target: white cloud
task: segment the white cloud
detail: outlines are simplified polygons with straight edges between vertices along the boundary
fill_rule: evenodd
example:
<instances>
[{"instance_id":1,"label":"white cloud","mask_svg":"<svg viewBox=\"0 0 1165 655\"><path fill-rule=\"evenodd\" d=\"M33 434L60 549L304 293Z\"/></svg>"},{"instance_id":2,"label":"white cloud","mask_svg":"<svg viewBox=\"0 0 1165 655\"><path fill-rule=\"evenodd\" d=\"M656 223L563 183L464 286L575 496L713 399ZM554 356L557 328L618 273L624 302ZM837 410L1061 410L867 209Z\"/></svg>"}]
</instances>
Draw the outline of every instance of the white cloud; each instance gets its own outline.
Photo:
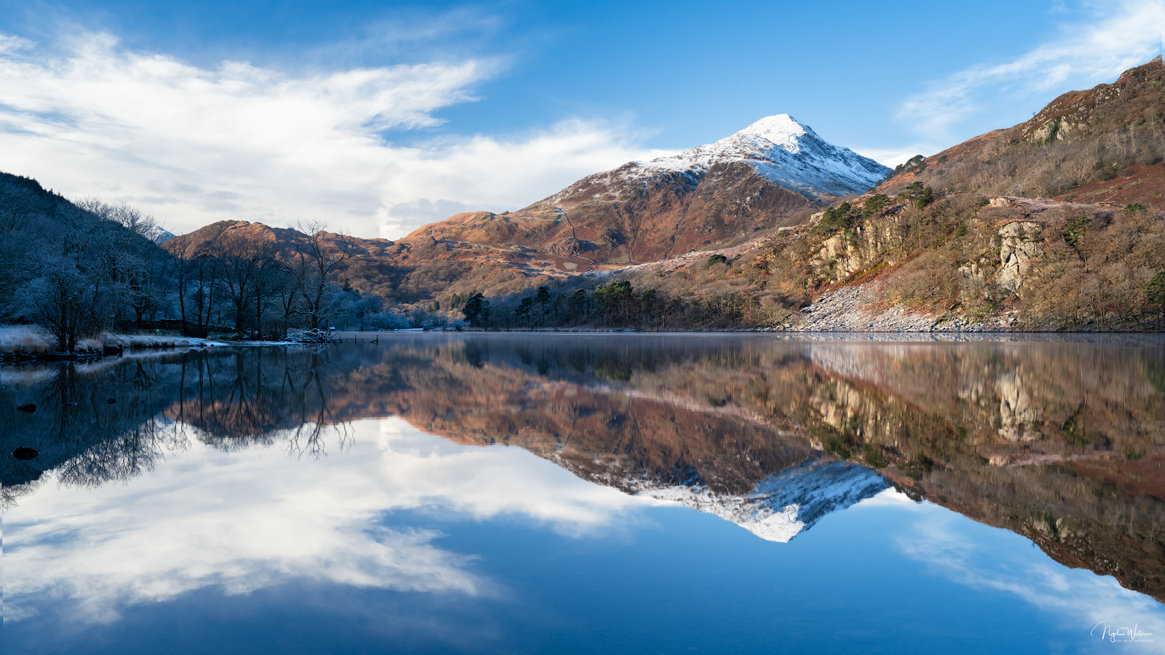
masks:
<instances>
[{"instance_id":1,"label":"white cloud","mask_svg":"<svg viewBox=\"0 0 1165 655\"><path fill-rule=\"evenodd\" d=\"M935 145L927 143L917 143L904 147L883 149L873 148L859 148L853 149L859 154L872 159L886 166L893 167L905 162L919 154L928 155L935 152Z\"/></svg>"},{"instance_id":2,"label":"white cloud","mask_svg":"<svg viewBox=\"0 0 1165 655\"><path fill-rule=\"evenodd\" d=\"M1034 112L1064 90L1067 83L1090 86L1112 81L1124 70L1146 62L1161 52L1163 37L1161 0L1121 0L1087 5L1085 19L1078 23L1063 25L1059 38L1043 44L1011 61L974 66L932 83L927 91L909 98L899 107L898 118L913 125L928 147L921 151L930 154L972 135L955 136L961 123L973 117L991 113L993 119L1015 121L1014 108L1023 106ZM994 127L1008 127L1010 123Z\"/></svg>"},{"instance_id":3,"label":"white cloud","mask_svg":"<svg viewBox=\"0 0 1165 655\"><path fill-rule=\"evenodd\" d=\"M603 528L632 508L653 502L591 484L519 448L462 446L420 432L399 418L352 423L349 446L321 461L289 457L285 448L257 448L225 453L194 442L187 451L167 453L167 465L136 478L130 486L113 484L94 489L44 485L5 515L4 569L6 622L32 616L50 599L77 607L71 614L83 623L114 621L125 606L170 600L188 591L219 585L227 594L242 594L299 578L373 588L479 595L497 593L496 584L473 572L472 558L442 550L432 542L440 535L430 530L382 527L379 520L387 512L419 508L452 512L479 520L504 515L526 516L564 534L585 534Z\"/></svg>"},{"instance_id":4,"label":"white cloud","mask_svg":"<svg viewBox=\"0 0 1165 655\"><path fill-rule=\"evenodd\" d=\"M1084 570L1067 568L1052 561L1039 550L1032 548L1016 548L1014 544L1026 542L1022 537L1000 530L995 534L1008 542L1001 545L994 539L975 538L966 528L970 525L979 530L969 519L929 503L916 506L924 516L911 527L910 534L897 538L903 553L926 563L936 572L954 581L976 589L986 589L1014 596L1059 619L1065 627L1079 635L1081 642L1105 646L1098 635L1088 634L1098 623L1107 623L1118 628L1139 625L1141 630L1153 634L1152 642L1120 644L1137 652L1160 652L1162 635L1165 635L1165 615L1160 604L1148 596L1122 588L1113 577L1096 575Z\"/></svg>"},{"instance_id":5,"label":"white cloud","mask_svg":"<svg viewBox=\"0 0 1165 655\"><path fill-rule=\"evenodd\" d=\"M332 229L346 229L357 235L396 238L442 215L447 208L515 209L542 198L586 174L656 153L636 149L634 136L621 127L574 120L506 139L487 136L442 139L402 148L384 140L385 130L413 130L440 124L435 112L447 106L476 100L471 89L498 70L499 60L468 59L294 76L238 62L225 62L216 70L206 70L161 54L129 52L107 34L87 34L67 39L63 53L48 55L26 40L0 34L0 170L35 177L47 187L72 197L92 195L133 204L158 217L172 232L185 232L220 219L243 219L285 225L307 219L324 219Z\"/></svg>"}]
</instances>

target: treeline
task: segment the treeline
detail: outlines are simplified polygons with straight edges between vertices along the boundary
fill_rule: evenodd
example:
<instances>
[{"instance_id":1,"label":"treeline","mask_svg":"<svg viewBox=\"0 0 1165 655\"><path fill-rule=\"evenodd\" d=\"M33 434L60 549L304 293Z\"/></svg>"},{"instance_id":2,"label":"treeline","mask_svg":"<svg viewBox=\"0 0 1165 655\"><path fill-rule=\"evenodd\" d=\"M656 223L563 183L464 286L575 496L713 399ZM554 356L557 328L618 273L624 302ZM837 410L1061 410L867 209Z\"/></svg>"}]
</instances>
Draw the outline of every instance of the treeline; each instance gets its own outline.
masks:
<instances>
[{"instance_id":1,"label":"treeline","mask_svg":"<svg viewBox=\"0 0 1165 655\"><path fill-rule=\"evenodd\" d=\"M592 328L624 328L655 331L716 330L757 327L770 324L777 318L786 316L790 310L747 290L699 295L695 293L672 293L653 287L636 287L631 280L615 279L601 283L593 277L569 278L553 287L543 286L531 291L488 300L480 293L475 293L458 303L456 297L453 309L459 309L470 326L487 329Z\"/></svg>"},{"instance_id":2,"label":"treeline","mask_svg":"<svg viewBox=\"0 0 1165 655\"><path fill-rule=\"evenodd\" d=\"M108 330L166 328L197 337L226 333L236 338L268 339L284 337L289 330L361 327L394 328L437 323L443 320L421 310L405 317L391 311L380 297L358 291L336 281L337 267L350 256L343 246L324 239L323 224L312 224L297 232L292 252L278 252L269 244L223 238L213 248L186 259L174 257L154 241L162 233L155 220L131 207L87 199L74 203L40 186L35 180L0 173L0 323L40 325L51 333L60 352L74 352L81 340Z\"/></svg>"}]
</instances>

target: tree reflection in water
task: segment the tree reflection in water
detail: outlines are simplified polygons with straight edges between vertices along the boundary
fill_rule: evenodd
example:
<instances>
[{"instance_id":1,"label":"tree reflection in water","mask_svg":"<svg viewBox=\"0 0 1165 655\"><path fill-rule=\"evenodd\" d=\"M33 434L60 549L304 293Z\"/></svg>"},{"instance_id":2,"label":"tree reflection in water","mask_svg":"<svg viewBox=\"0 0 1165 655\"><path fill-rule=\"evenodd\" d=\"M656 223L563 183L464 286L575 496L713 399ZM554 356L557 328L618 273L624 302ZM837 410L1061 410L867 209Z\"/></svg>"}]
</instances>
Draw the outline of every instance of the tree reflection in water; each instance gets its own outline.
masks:
<instances>
[{"instance_id":1,"label":"tree reflection in water","mask_svg":"<svg viewBox=\"0 0 1165 655\"><path fill-rule=\"evenodd\" d=\"M337 434L344 449L349 421L396 414L424 431L466 444L519 446L588 480L630 492L675 487L701 489L713 497L742 497L771 476L809 462L843 459L875 468L899 489L981 521L1024 535L1062 564L1114 576L1126 586L1165 600L1165 348L1153 337L1122 343L878 343L783 341L761 338L384 335L379 342L314 347L192 351L145 358L4 370L0 419L6 453L25 445L42 453L30 463L3 458L4 505L11 506L51 469L65 485L94 485L131 478L156 465L163 453L183 450L192 438L224 450L284 444L293 455L326 456L325 434ZM34 416L13 409L24 402L38 403Z\"/></svg>"}]
</instances>

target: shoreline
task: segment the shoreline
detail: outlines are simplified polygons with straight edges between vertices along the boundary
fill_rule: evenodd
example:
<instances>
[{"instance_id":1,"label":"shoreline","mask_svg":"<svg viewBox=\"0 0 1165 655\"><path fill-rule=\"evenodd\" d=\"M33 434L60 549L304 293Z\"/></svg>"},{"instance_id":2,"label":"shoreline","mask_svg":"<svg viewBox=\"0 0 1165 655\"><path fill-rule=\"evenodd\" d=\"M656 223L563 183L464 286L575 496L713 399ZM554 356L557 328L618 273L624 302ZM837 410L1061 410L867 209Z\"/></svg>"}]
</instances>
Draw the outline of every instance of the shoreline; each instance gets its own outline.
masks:
<instances>
[{"instance_id":1,"label":"shoreline","mask_svg":"<svg viewBox=\"0 0 1165 655\"><path fill-rule=\"evenodd\" d=\"M241 341L186 337L169 338L152 335L110 335L129 341L120 345L105 346L102 350L88 350L71 353L18 350L0 351L0 365L11 365L68 362L91 362L132 353L213 348L237 348L278 347L339 344L349 340L358 343L376 342L379 336L434 335L545 335L610 336L673 337L762 336L787 341L946 343L975 342L1034 342L1089 343L1098 341L1139 342L1165 342L1165 332L1135 331L1033 331L1010 329L944 330L792 330L777 328L702 330L654 330L630 328L573 328L487 329L432 329L372 330L336 331L334 339L320 342L286 341ZM134 344L134 338L150 338Z\"/></svg>"}]
</instances>

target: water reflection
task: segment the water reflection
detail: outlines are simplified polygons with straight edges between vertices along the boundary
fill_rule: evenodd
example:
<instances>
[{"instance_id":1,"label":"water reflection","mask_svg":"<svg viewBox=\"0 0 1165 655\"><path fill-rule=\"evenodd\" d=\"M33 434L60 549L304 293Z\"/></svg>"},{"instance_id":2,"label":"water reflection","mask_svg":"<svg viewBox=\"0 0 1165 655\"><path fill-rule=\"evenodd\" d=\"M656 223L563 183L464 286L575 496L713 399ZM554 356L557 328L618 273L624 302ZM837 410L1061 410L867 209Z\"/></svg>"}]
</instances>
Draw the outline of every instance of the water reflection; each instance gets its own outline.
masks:
<instances>
[{"instance_id":1,"label":"water reflection","mask_svg":"<svg viewBox=\"0 0 1165 655\"><path fill-rule=\"evenodd\" d=\"M249 446L282 444L295 456L324 457L363 444L409 462L407 454L381 436L358 438L359 419L393 416L458 444L517 446L589 482L643 498L673 500L733 521L765 539L787 542L829 513L871 497L889 486L1026 537L1059 563L1114 576L1125 586L1165 601L1165 352L1159 343L871 343L775 341L761 338L424 336L385 338L320 348L196 351L142 359L0 371L4 404L0 413L6 453L21 445L41 451L34 461L3 460L4 503L9 508L34 491L46 472L75 490L166 470L157 463L168 451L197 451L221 457L231 476L209 480L203 494L220 497L246 467ZM253 553L298 570L335 549L353 553L391 552L391 557L334 564L336 579L359 580L358 570L396 585L427 585L476 593L479 586L429 545L432 535L365 534L354 528L376 508L417 507L434 497L480 515L514 512L546 517L569 530L583 530L622 508L624 495L581 491L574 501L552 503L522 487L471 488L458 482L499 463L481 459L428 479L397 468L371 476L406 481L387 490L351 489L353 496L371 500L341 524L317 525L320 534L353 533L355 541L287 557ZM163 566L157 578L182 590L230 570L230 562L210 560L186 587ZM409 560L436 576L421 582L380 568ZM256 515L255 529L304 537L317 531L267 525ZM304 472L254 470L246 476L265 481ZM301 502L350 507L348 500L319 498ZM39 405L33 416L14 411L28 401ZM320 486L345 488L344 473ZM256 534L238 535L238 543L262 542ZM207 523L207 534L226 529Z\"/></svg>"}]
</instances>

